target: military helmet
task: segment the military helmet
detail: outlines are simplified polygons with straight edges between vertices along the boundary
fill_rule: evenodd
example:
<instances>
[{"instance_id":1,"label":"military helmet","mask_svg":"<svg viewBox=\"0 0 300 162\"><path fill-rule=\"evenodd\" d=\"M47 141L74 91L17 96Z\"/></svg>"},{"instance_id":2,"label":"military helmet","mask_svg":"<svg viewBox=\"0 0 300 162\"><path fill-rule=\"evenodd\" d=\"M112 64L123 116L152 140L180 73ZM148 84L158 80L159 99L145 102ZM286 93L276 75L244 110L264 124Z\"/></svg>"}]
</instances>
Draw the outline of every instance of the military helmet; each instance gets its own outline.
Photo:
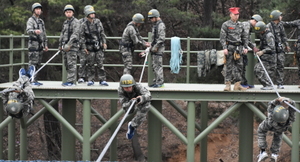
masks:
<instances>
[{"instance_id":1,"label":"military helmet","mask_svg":"<svg viewBox=\"0 0 300 162\"><path fill-rule=\"evenodd\" d=\"M71 11L75 12L75 10L73 6L69 4L64 7L64 12L67 10L73 10Z\"/></svg>"},{"instance_id":2,"label":"military helmet","mask_svg":"<svg viewBox=\"0 0 300 162\"><path fill-rule=\"evenodd\" d=\"M136 83L132 75L128 74L124 74L120 79L120 86L123 87L130 87L135 85Z\"/></svg>"},{"instance_id":3,"label":"military helmet","mask_svg":"<svg viewBox=\"0 0 300 162\"><path fill-rule=\"evenodd\" d=\"M257 21L258 22L259 21L263 21L263 19L260 15L256 14L252 16L251 19L253 19Z\"/></svg>"},{"instance_id":4,"label":"military helmet","mask_svg":"<svg viewBox=\"0 0 300 162\"><path fill-rule=\"evenodd\" d=\"M132 21L134 21L136 23L144 23L144 16L142 14L138 13L136 14L132 17Z\"/></svg>"},{"instance_id":5,"label":"military helmet","mask_svg":"<svg viewBox=\"0 0 300 162\"><path fill-rule=\"evenodd\" d=\"M271 12L270 17L272 21L277 20L278 20L282 13L282 12L279 11L279 10L275 10Z\"/></svg>"},{"instance_id":6,"label":"military helmet","mask_svg":"<svg viewBox=\"0 0 300 162\"><path fill-rule=\"evenodd\" d=\"M273 116L273 120L279 123L285 123L289 117L289 113L288 109L287 109L281 105L277 105L274 109Z\"/></svg>"},{"instance_id":7,"label":"military helmet","mask_svg":"<svg viewBox=\"0 0 300 162\"><path fill-rule=\"evenodd\" d=\"M13 114L14 115L18 114L22 111L23 107L23 105L19 100L15 99L11 99L9 100L8 100L6 108L6 110L9 114Z\"/></svg>"},{"instance_id":8,"label":"military helmet","mask_svg":"<svg viewBox=\"0 0 300 162\"><path fill-rule=\"evenodd\" d=\"M34 12L35 8L41 8L42 10L42 5L39 3L34 3L32 6L32 12Z\"/></svg>"},{"instance_id":9,"label":"military helmet","mask_svg":"<svg viewBox=\"0 0 300 162\"><path fill-rule=\"evenodd\" d=\"M254 28L255 32L258 33L259 33L266 30L266 24L262 21L258 21L260 22L257 22Z\"/></svg>"},{"instance_id":10,"label":"military helmet","mask_svg":"<svg viewBox=\"0 0 300 162\"><path fill-rule=\"evenodd\" d=\"M155 17L160 17L160 15L159 11L155 9L151 9L148 13L148 18Z\"/></svg>"},{"instance_id":11,"label":"military helmet","mask_svg":"<svg viewBox=\"0 0 300 162\"><path fill-rule=\"evenodd\" d=\"M96 13L95 12L94 7L90 5L86 5L88 6L85 6L84 11L84 13L86 17L90 14Z\"/></svg>"}]
</instances>

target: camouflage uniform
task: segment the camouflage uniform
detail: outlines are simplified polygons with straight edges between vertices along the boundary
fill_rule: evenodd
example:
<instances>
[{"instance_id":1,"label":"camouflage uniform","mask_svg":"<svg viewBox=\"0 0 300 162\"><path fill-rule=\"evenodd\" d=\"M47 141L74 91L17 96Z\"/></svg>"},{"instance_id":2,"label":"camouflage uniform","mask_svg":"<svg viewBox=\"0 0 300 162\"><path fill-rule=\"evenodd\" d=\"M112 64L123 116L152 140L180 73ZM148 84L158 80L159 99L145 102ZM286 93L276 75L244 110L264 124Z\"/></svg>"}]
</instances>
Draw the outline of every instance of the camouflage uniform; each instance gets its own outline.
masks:
<instances>
[{"instance_id":1,"label":"camouflage uniform","mask_svg":"<svg viewBox=\"0 0 300 162\"><path fill-rule=\"evenodd\" d=\"M122 58L124 65L123 75L124 74L131 74L132 66L132 59L134 50L134 46L138 43L140 43L146 46L146 43L142 38L137 27L135 26L133 22L130 22L126 27L123 32L121 42L120 40L120 45L119 49L121 54L122 54Z\"/></svg>"},{"instance_id":2,"label":"camouflage uniform","mask_svg":"<svg viewBox=\"0 0 300 162\"><path fill-rule=\"evenodd\" d=\"M273 21L269 23L268 22L267 26L273 34L275 38L276 54L276 74L273 79L274 83L275 84L279 85L283 85L284 73L284 68L285 56L284 47L288 47L289 46L288 44L286 35L285 30L282 23L280 22L277 24L276 25Z\"/></svg>"},{"instance_id":3,"label":"camouflage uniform","mask_svg":"<svg viewBox=\"0 0 300 162\"><path fill-rule=\"evenodd\" d=\"M42 58L43 50L43 48L48 47L47 42L48 41L47 38L45 26L43 20L37 17L33 16L29 18L27 22L27 26L26 31L29 36L28 47L29 52L28 54L29 66L32 65L34 65L37 70L40 66ZM38 36L35 32L35 30L41 30L41 32Z\"/></svg>"},{"instance_id":4,"label":"camouflage uniform","mask_svg":"<svg viewBox=\"0 0 300 162\"><path fill-rule=\"evenodd\" d=\"M264 54L260 56L260 58L264 66L270 77L270 78L274 77L276 68L275 59L276 61L275 54L275 39L273 34L267 29L261 36L260 41L260 50L264 52ZM267 76L260 62L256 62L258 63L254 66L254 72L260 82L264 87L268 86L272 86L271 83L267 77Z\"/></svg>"},{"instance_id":5,"label":"camouflage uniform","mask_svg":"<svg viewBox=\"0 0 300 162\"><path fill-rule=\"evenodd\" d=\"M300 19L292 21L288 22L285 22L281 21L281 23L282 23L284 27L292 27L297 28L297 42L295 44L295 49L296 55L295 55L298 62L298 76L300 80Z\"/></svg>"},{"instance_id":6,"label":"camouflage uniform","mask_svg":"<svg viewBox=\"0 0 300 162\"><path fill-rule=\"evenodd\" d=\"M86 78L86 55L87 55L82 47L82 43L80 43L80 47L78 53L77 53L79 60L80 65L78 69L78 77L80 78L84 78L82 79ZM88 19L84 18L81 18L79 21L80 25L81 25Z\"/></svg>"},{"instance_id":7,"label":"camouflage uniform","mask_svg":"<svg viewBox=\"0 0 300 162\"><path fill-rule=\"evenodd\" d=\"M272 144L270 149L273 154L278 154L278 152L279 152L282 140L282 136L283 132L287 130L290 125L295 121L295 111L294 109L290 107L288 108L289 112L289 117L286 123L283 124L275 122L272 118L275 106L281 103L276 99L268 103L268 117L261 123L260 124L258 128L258 144L261 150L264 149L264 150L267 148L266 135L268 131L270 131L274 132ZM291 105L295 105L295 101L291 101Z\"/></svg>"},{"instance_id":8,"label":"camouflage uniform","mask_svg":"<svg viewBox=\"0 0 300 162\"><path fill-rule=\"evenodd\" d=\"M242 57L238 60L234 60L233 54L236 51L242 54L243 48L247 48L248 42L248 34L244 29L243 23L242 23L238 21L236 23L231 20L228 20L222 24L220 35L220 42L223 48L228 50L228 55L226 55L226 60L225 67L226 65L225 76L225 83L228 82L234 82L232 83L238 82L242 80L243 66L243 57Z\"/></svg>"},{"instance_id":9,"label":"camouflage uniform","mask_svg":"<svg viewBox=\"0 0 300 162\"><path fill-rule=\"evenodd\" d=\"M71 18L66 20L65 21L63 24L62 31L60 35L59 43L59 47L65 48L63 47L66 46L66 45L70 47L70 50L67 52L65 52L64 59L64 63L66 67L67 73L67 82L70 82L74 84L76 83L77 68L76 63L77 65L77 55L79 47L79 35L80 25L78 19L77 19L74 17Z\"/></svg>"},{"instance_id":10,"label":"camouflage uniform","mask_svg":"<svg viewBox=\"0 0 300 162\"><path fill-rule=\"evenodd\" d=\"M138 96L142 96L142 100L140 104L135 104L135 107L131 109L137 109L137 113L135 117L131 120L131 126L136 128L137 127L146 119L147 112L149 111L151 102L151 94L148 89L147 89L140 84L135 84L137 85L133 85L133 89L131 93L124 91L122 87L119 87L118 90L119 100L121 104L123 109L125 110L129 109L129 108L131 104L131 100L132 98L136 98Z\"/></svg>"},{"instance_id":11,"label":"camouflage uniform","mask_svg":"<svg viewBox=\"0 0 300 162\"><path fill-rule=\"evenodd\" d=\"M104 29L102 24L100 20L96 18L91 22L89 21L88 20L81 24L80 39L81 44L82 42L82 47L83 49L87 49L89 53L86 56L86 76L88 79L88 81L94 81L96 70L97 72L99 81L101 82L106 80L106 76L103 64L104 59L103 44L106 44L106 36L104 33Z\"/></svg>"},{"instance_id":12,"label":"camouflage uniform","mask_svg":"<svg viewBox=\"0 0 300 162\"><path fill-rule=\"evenodd\" d=\"M162 20L159 20L153 24L152 33L151 53L152 57L152 64L154 75L153 83L159 85L160 85L164 84L164 80L162 63L162 59L165 48L164 42L166 33L165 32L166 28L165 25ZM153 52L154 49L157 49L157 52Z\"/></svg>"},{"instance_id":13,"label":"camouflage uniform","mask_svg":"<svg viewBox=\"0 0 300 162\"><path fill-rule=\"evenodd\" d=\"M29 79L26 75L22 75L16 82L14 82L12 87L5 89L6 90L13 89L17 89L21 88L22 92L21 93L15 92L7 92L2 94L2 98L4 106L4 111L6 111L7 102L11 99L18 99L23 105L23 113L25 112L29 113L32 108L33 104L33 101L35 97L34 93L32 90L32 88ZM9 114L14 117L19 118L18 116L14 116L13 114Z\"/></svg>"}]
</instances>

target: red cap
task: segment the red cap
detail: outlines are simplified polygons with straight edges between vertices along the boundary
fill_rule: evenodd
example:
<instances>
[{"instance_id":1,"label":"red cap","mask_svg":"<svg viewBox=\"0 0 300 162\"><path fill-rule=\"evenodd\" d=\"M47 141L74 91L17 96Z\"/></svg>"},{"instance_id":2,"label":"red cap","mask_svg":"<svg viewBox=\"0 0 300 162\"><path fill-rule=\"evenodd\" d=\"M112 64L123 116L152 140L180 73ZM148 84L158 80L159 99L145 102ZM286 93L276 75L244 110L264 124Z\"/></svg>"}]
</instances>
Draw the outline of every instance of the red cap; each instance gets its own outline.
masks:
<instances>
[{"instance_id":1,"label":"red cap","mask_svg":"<svg viewBox=\"0 0 300 162\"><path fill-rule=\"evenodd\" d=\"M239 9L241 8L237 7L231 7L233 8L229 8L229 11L234 14L239 14Z\"/></svg>"}]
</instances>

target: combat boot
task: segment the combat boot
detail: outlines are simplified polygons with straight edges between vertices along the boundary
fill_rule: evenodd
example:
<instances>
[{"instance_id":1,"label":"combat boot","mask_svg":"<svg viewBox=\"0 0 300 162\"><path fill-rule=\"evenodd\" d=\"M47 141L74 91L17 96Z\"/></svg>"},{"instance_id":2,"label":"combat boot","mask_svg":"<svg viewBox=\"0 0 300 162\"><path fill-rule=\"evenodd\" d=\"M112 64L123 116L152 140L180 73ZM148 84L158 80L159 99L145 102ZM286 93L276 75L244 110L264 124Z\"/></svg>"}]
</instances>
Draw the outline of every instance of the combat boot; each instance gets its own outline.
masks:
<instances>
[{"instance_id":1,"label":"combat boot","mask_svg":"<svg viewBox=\"0 0 300 162\"><path fill-rule=\"evenodd\" d=\"M231 82L229 81L224 84L226 84L226 88L225 86L224 91L231 91Z\"/></svg>"},{"instance_id":2,"label":"combat boot","mask_svg":"<svg viewBox=\"0 0 300 162\"><path fill-rule=\"evenodd\" d=\"M234 85L234 90L239 90L244 91L248 89L243 87L242 87L240 83L242 82L240 80L238 83L237 81Z\"/></svg>"}]
</instances>

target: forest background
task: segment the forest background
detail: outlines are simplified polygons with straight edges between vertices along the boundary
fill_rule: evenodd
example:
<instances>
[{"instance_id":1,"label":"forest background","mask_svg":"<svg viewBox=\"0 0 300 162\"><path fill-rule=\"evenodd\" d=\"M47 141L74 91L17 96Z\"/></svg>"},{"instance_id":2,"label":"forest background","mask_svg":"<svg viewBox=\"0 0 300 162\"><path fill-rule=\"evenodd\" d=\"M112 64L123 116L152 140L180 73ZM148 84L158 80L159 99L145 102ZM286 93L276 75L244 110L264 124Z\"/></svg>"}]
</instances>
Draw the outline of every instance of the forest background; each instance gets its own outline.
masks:
<instances>
[{"instance_id":1,"label":"forest background","mask_svg":"<svg viewBox=\"0 0 300 162\"><path fill-rule=\"evenodd\" d=\"M139 28L142 37L146 37L151 30L152 24L148 21L147 16L148 11L153 8L158 9L162 19L166 26L166 37L170 38L176 36L183 38L189 37L194 38L219 38L220 30L222 23L230 19L228 11L230 7L240 7L240 21L248 21L254 13L262 16L265 23L271 22L269 16L271 12L276 9L282 11L284 21L291 21L299 18L300 8L300 0L274 0L270 1L256 0L43 0L39 1L27 0L0 0L1 5L0 24L0 35L19 35L26 34L26 23L28 19L32 14L31 7L33 3L38 2L43 6L43 13L41 17L44 21L48 36L59 36L65 19L63 9L66 4L70 4L74 6L75 10L75 17L79 19L84 17L83 10L84 6L89 5L93 5L96 12L96 17L100 19L104 27L107 37L121 37L124 29L131 20L134 13L140 13L144 15L146 23ZM55 126L56 120L51 117L44 117L44 126L36 125L38 130L44 133L46 137L41 137L41 141L46 140L48 144L45 152L39 153L30 153L33 157L41 157L38 159L59 160L59 149L60 145L56 143L49 144L54 141L59 142L59 127ZM223 77L220 72L222 68L220 67L213 70L208 76L199 78L196 72L191 74L191 82L198 83L223 83ZM61 80L61 67L46 67L39 76L41 80ZM208 49L213 49L221 50L220 43L215 41L196 41L191 43L191 50L198 51ZM122 68L108 67L106 69L108 81L118 81L122 73ZM170 73L169 69L165 69L166 82L183 82L185 79L182 70L179 75L174 75ZM122 64L120 53L107 53L105 63L111 64L116 63ZM290 74L285 77L285 84L298 84L296 72L284 71ZM9 57L8 52L0 52L0 64L7 64ZM58 39L49 39L48 48L58 49ZM118 49L118 40L108 40L108 49ZM296 38L296 34L293 29L285 29L289 38ZM45 52L43 58L43 62L46 62L55 52ZM0 82L8 82L8 73L1 73ZM9 48L9 42L1 40L0 49ZM135 55L134 63L139 64L143 64L143 60ZM137 79L140 74L140 69L134 68L133 74ZM286 59L286 66L296 66L292 64L292 57ZM169 64L170 53L164 57L164 64ZM192 56L191 63L196 65L196 56ZM61 57L56 57L53 62L61 62ZM18 78L17 73L18 69L15 69L14 81ZM15 46L20 46L20 40L15 40ZM166 49L170 50L170 43L168 40ZM186 57L184 54L182 62L186 63ZM57 129L58 132L54 134L49 132ZM165 153L165 158L172 155L169 153ZM46 127L54 127L47 132ZM186 51L186 46L182 44L182 48ZM217 117L212 112L212 118ZM102 104L109 104L104 100ZM17 55L16 60L21 59ZM290 43L291 48L294 43ZM137 49L142 49L142 47L137 47ZM98 101L93 104L99 104ZM36 134L32 131L32 135ZM96 153L94 156L100 155Z\"/></svg>"}]
</instances>

